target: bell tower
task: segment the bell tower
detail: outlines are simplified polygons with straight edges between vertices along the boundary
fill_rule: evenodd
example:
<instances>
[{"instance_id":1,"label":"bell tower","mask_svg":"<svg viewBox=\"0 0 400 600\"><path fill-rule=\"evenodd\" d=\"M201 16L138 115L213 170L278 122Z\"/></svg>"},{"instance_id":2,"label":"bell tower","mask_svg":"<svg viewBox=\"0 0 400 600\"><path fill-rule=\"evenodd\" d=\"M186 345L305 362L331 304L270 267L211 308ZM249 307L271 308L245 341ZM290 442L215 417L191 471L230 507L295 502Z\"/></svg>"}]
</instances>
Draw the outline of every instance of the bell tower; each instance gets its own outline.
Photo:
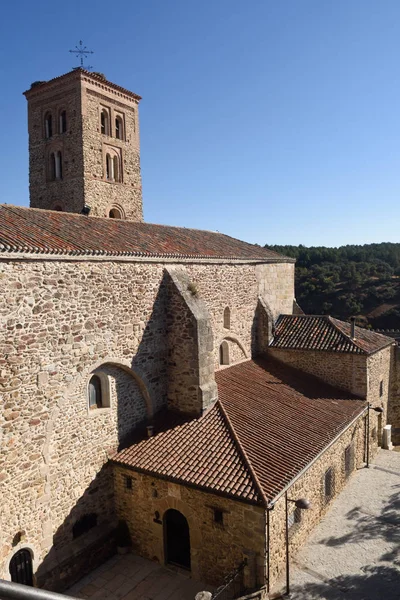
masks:
<instances>
[{"instance_id":1,"label":"bell tower","mask_svg":"<svg viewBox=\"0 0 400 600\"><path fill-rule=\"evenodd\" d=\"M138 107L141 97L107 80L102 74L89 72L80 68L46 82L34 82L24 94L28 102L30 207L88 214L95 216L126 219L137 221L143 220Z\"/></svg>"}]
</instances>

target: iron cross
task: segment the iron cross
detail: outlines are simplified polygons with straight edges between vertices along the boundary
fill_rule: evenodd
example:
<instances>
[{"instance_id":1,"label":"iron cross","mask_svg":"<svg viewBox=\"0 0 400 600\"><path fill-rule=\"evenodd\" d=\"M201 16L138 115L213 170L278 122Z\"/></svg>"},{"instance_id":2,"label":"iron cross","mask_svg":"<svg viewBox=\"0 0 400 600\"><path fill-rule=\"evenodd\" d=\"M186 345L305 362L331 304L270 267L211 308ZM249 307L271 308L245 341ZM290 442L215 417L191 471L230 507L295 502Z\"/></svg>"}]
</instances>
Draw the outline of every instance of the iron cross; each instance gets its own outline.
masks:
<instances>
[{"instance_id":1,"label":"iron cross","mask_svg":"<svg viewBox=\"0 0 400 600\"><path fill-rule=\"evenodd\" d=\"M74 69L80 68L84 68L87 70L89 70L93 68L92 66L84 66L84 57L85 57L90 54L92 54L95 52L87 50L86 46L83 46L83 43L80 39L79 44L79 48L77 45L74 50L69 50L69 52L75 54L77 58L80 58L80 66L78 67L74 67Z\"/></svg>"}]
</instances>

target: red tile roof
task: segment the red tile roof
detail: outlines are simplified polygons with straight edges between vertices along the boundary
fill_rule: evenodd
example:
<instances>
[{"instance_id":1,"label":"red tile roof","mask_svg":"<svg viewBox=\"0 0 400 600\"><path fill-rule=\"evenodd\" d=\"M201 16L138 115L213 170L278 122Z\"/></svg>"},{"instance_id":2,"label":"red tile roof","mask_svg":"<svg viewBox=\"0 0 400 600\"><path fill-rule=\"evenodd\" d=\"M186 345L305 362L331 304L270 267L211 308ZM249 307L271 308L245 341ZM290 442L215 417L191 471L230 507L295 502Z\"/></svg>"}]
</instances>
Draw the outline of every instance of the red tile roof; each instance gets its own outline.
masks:
<instances>
[{"instance_id":1,"label":"red tile roof","mask_svg":"<svg viewBox=\"0 0 400 600\"><path fill-rule=\"evenodd\" d=\"M39 254L51 254L75 256L82 255L90 255L177 258L224 259L253 260L263 262L293 262L293 259L284 257L270 250L238 240L216 232L206 231L138 222L86 216L70 213L4 205L0 205L0 253L15 252Z\"/></svg>"},{"instance_id":2,"label":"red tile roof","mask_svg":"<svg viewBox=\"0 0 400 600\"><path fill-rule=\"evenodd\" d=\"M134 466L136 470L153 473L171 480L180 482L232 496L237 496L252 502L259 502L260 498L246 464L237 448L220 406L216 405L203 416L142 441L122 451L114 458L114 462L129 466Z\"/></svg>"},{"instance_id":3,"label":"red tile roof","mask_svg":"<svg viewBox=\"0 0 400 600\"><path fill-rule=\"evenodd\" d=\"M275 328L274 338L270 345L272 348L289 349L316 350L362 354L370 354L393 343L392 339L377 333L355 326L355 339L350 338L351 330L351 325L329 316L291 315L282 315L278 318Z\"/></svg>"},{"instance_id":4,"label":"red tile roof","mask_svg":"<svg viewBox=\"0 0 400 600\"><path fill-rule=\"evenodd\" d=\"M247 361L216 372L220 400L202 417L141 442L121 452L114 458L114 462L151 474L251 502L271 501L349 424L366 409L366 403L300 372L272 361Z\"/></svg>"}]
</instances>

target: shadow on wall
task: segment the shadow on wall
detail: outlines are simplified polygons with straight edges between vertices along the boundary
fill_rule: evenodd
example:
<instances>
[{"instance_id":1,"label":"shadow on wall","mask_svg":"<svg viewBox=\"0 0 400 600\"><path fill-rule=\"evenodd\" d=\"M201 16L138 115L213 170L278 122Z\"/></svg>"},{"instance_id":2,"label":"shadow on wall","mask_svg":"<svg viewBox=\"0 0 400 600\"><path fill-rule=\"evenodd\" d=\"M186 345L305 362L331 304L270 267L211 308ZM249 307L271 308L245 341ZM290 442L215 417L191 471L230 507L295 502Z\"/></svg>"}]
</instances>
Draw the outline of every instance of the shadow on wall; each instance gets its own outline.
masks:
<instances>
[{"instance_id":1,"label":"shadow on wall","mask_svg":"<svg viewBox=\"0 0 400 600\"><path fill-rule=\"evenodd\" d=\"M73 505L63 523L53 534L53 546L44 558L35 573L36 585L61 592L98 566L116 552L115 529L117 523L114 498L113 471L107 457L114 451L130 445L135 438L136 432L152 419L152 413L161 409L166 402L167 346L165 327L166 288L164 279L158 290L151 314L146 326L130 322L126 336L138 337L138 349L131 362L131 368L121 364L106 362L94 370L93 374L102 373L101 381L108 380L110 398L105 402L104 409L111 401L117 402L117 411L105 413L98 423L104 423L103 418L114 418L114 424L96 428L96 438L91 446L78 444L79 454L76 458L81 466L86 464L89 472L97 462L99 470L82 495L75 502L76 492L73 487L66 489L61 487L53 492L52 504L54 513L58 495L62 498L70 498ZM67 471L61 472L52 465L55 481L59 473L60 482ZM70 445L70 463L74 462L71 453L77 444ZM90 391L89 398L83 397L80 401L89 403ZM96 421L101 415L87 417ZM117 429L110 440L113 425ZM75 486L81 487L78 479ZM88 456L82 458L84 451ZM136 380L132 372L138 375ZM130 353L125 352L128 359Z\"/></svg>"},{"instance_id":2,"label":"shadow on wall","mask_svg":"<svg viewBox=\"0 0 400 600\"><path fill-rule=\"evenodd\" d=\"M68 516L53 535L53 546L42 561L37 570L35 576L37 586L56 591L62 591L78 579L88 573L116 552L116 546L114 535L116 524L114 505L113 483L111 466L106 464L100 470L96 477L75 504Z\"/></svg>"}]
</instances>

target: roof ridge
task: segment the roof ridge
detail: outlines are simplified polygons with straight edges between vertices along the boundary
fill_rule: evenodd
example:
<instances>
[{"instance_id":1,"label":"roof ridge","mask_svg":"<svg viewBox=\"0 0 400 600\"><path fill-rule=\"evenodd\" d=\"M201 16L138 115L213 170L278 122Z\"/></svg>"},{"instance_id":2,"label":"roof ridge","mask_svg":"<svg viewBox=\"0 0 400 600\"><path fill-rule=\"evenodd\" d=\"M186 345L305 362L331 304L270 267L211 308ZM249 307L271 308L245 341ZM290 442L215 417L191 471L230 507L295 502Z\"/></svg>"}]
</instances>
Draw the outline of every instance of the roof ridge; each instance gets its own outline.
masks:
<instances>
[{"instance_id":1,"label":"roof ridge","mask_svg":"<svg viewBox=\"0 0 400 600\"><path fill-rule=\"evenodd\" d=\"M351 345L359 350L362 354L366 354L365 350L358 344L356 343L355 339L352 339L350 335L348 335L340 329L340 327L333 321L338 321L341 323L346 323L338 319L336 319L330 315L328 315L328 320L330 323L339 334L343 336Z\"/></svg>"},{"instance_id":2,"label":"roof ridge","mask_svg":"<svg viewBox=\"0 0 400 600\"><path fill-rule=\"evenodd\" d=\"M268 505L268 500L264 492L261 484L257 476L255 471L252 466L249 458L236 433L233 425L229 417L222 404L221 400L218 400L217 403L223 417L230 433L231 433L234 442L241 454L245 464L255 485L256 489L265 505Z\"/></svg>"}]
</instances>

